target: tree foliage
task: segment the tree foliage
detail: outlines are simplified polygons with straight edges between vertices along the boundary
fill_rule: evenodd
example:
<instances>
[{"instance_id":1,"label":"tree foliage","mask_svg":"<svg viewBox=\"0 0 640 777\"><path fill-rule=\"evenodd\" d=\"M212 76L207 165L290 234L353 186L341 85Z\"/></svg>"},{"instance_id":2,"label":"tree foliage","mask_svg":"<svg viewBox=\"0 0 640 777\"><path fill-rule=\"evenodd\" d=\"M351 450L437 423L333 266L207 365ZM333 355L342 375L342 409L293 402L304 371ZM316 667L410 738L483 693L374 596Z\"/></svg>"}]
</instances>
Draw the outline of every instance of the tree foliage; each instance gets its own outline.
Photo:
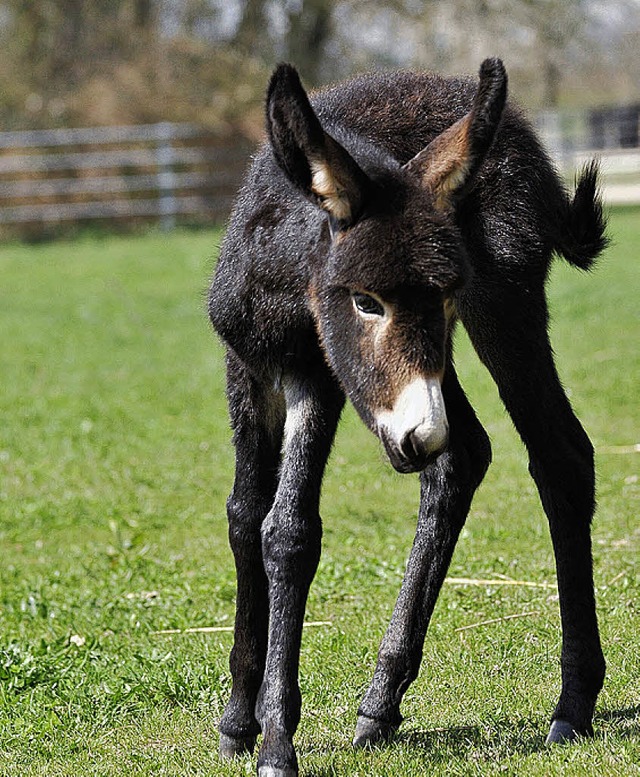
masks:
<instances>
[{"instance_id":1,"label":"tree foliage","mask_svg":"<svg viewBox=\"0 0 640 777\"><path fill-rule=\"evenodd\" d=\"M260 132L262 95L269 72L277 60L295 62L307 84L313 86L365 69L379 67L419 67L451 72L475 72L483 56L502 55L508 66L512 86L519 99L533 106L639 99L637 43L640 38L640 0L467 0L169 0L0 0L0 114L5 128L70 124L127 123L170 119L200 121L222 131Z\"/></svg>"}]
</instances>

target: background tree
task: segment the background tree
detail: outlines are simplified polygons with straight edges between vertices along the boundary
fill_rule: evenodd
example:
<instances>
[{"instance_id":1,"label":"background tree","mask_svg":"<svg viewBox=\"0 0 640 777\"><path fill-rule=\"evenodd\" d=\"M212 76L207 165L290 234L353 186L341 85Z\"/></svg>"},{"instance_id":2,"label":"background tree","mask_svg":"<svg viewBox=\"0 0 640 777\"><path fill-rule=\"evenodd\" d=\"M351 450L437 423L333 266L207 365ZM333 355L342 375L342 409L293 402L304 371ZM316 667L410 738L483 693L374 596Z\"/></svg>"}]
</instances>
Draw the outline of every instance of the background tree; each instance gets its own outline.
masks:
<instances>
[{"instance_id":1,"label":"background tree","mask_svg":"<svg viewBox=\"0 0 640 777\"><path fill-rule=\"evenodd\" d=\"M483 56L502 55L508 66L513 93L530 108L640 100L640 60L637 55L640 36L640 0L297 0L0 0L0 117L5 128L175 120L199 121L223 132L261 133L263 88L274 64L282 59L295 62L309 87L340 78L356 71L380 67L418 67L448 72L475 72Z\"/></svg>"}]
</instances>

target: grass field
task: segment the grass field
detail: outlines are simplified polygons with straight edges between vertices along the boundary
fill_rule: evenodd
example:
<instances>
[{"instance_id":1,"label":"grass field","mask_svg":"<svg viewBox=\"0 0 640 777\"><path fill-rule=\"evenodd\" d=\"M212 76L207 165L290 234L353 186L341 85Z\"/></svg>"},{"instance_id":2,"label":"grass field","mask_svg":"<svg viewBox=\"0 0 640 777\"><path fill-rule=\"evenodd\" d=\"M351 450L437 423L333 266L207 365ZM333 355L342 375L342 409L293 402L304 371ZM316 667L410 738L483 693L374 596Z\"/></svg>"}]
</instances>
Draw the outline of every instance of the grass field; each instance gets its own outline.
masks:
<instances>
[{"instance_id":1,"label":"grass field","mask_svg":"<svg viewBox=\"0 0 640 777\"><path fill-rule=\"evenodd\" d=\"M256 763L249 758L229 765L218 762L216 726L229 690L229 632L158 634L162 630L231 625L234 606L234 570L226 539L225 499L232 480L232 453L225 406L222 350L208 329L203 298L221 234L181 232L130 238L90 238L39 246L9 245L0 248L0 775L212 775L251 775ZM457 344L462 380L493 440L494 463L478 494L451 567L450 577L494 581L486 585L446 583L427 640L422 674L407 694L402 731L392 745L369 752L352 752L350 742L358 704L372 674L377 648L398 591L415 524L418 478L394 474L370 433L347 410L326 477L322 508L325 528L323 557L309 600L307 619L329 623L305 630L301 667L303 718L296 739L304 776L507 775L640 775L640 685L639 456L628 448L640 440L638 393L640 325L638 316L640 212L615 211L610 228L614 243L598 270L588 277L558 262L552 278L553 337L562 378L597 450L600 507L594 527L595 582L609 676L597 707L596 738L574 747L544 749L543 740L559 688L559 618L549 533L526 468L526 457L490 382L462 335Z\"/></svg>"}]
</instances>

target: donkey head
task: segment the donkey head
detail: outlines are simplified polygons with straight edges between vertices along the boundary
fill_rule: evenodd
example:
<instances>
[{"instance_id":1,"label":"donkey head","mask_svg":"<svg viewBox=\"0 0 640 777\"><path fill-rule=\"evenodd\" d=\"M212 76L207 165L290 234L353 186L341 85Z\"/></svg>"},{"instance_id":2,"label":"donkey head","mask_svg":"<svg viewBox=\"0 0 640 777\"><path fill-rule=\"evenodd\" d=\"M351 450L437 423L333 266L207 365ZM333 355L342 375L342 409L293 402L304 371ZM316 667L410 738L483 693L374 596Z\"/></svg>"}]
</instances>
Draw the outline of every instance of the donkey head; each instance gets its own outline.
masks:
<instances>
[{"instance_id":1,"label":"donkey head","mask_svg":"<svg viewBox=\"0 0 640 777\"><path fill-rule=\"evenodd\" d=\"M482 63L479 86L470 112L436 137L412 159L402 166L382 151L355 137L340 144L320 123L293 67L280 65L272 77L267 97L267 129L276 161L289 179L305 197L328 215L330 246L320 260L311 260L310 303L327 360L362 419L381 440L395 469L402 472L419 471L447 445L448 423L441 387L445 367L447 327L453 312L452 296L465 280L467 264L461 237L454 223L455 207L468 189L493 140L506 99L506 74L500 59Z\"/></svg>"}]
</instances>

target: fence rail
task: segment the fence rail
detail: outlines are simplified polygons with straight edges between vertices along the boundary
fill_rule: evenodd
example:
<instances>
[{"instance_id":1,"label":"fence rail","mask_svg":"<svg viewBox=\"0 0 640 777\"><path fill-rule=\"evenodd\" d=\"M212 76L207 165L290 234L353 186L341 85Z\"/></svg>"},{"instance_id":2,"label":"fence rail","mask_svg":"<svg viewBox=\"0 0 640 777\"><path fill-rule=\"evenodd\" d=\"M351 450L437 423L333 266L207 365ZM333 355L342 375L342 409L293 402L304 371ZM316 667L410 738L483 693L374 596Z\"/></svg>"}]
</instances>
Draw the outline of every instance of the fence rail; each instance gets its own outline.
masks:
<instances>
[{"instance_id":1,"label":"fence rail","mask_svg":"<svg viewBox=\"0 0 640 777\"><path fill-rule=\"evenodd\" d=\"M10 228L28 227L31 231L70 221L157 219L165 229L173 228L180 220L214 222L226 218L252 149L251 144L236 139L224 141L194 125L162 123L149 125L0 133L0 226Z\"/></svg>"},{"instance_id":2,"label":"fence rail","mask_svg":"<svg viewBox=\"0 0 640 777\"><path fill-rule=\"evenodd\" d=\"M157 219L166 230L183 221L215 222L226 218L252 149L251 144L233 139L224 141L193 124L160 123L147 125L6 132L0 132L0 231L43 230L57 224L90 220L118 220ZM610 203L640 203L640 106L571 113L544 112L535 121L544 142L564 175L569 179L587 158L601 157L605 199Z\"/></svg>"},{"instance_id":3,"label":"fence rail","mask_svg":"<svg viewBox=\"0 0 640 777\"><path fill-rule=\"evenodd\" d=\"M168 137L176 140L198 137L203 134L203 129L194 124L156 123L157 124L98 127L90 128L71 128L6 132L0 133L0 148L17 148L107 144L142 141L157 141Z\"/></svg>"}]
</instances>

